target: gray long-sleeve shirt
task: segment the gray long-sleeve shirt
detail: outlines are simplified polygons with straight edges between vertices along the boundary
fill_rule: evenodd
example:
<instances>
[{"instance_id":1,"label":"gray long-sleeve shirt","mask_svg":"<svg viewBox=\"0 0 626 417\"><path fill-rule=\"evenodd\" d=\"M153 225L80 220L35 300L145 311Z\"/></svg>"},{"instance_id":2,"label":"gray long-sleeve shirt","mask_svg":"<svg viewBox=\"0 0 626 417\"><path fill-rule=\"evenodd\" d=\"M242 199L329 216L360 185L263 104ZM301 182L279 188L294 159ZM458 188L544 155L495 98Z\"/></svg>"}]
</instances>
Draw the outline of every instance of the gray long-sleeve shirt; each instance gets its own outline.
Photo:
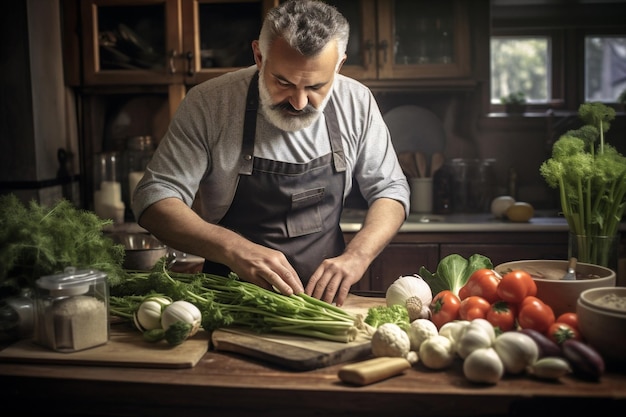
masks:
<instances>
[{"instance_id":1,"label":"gray long-sleeve shirt","mask_svg":"<svg viewBox=\"0 0 626 417\"><path fill-rule=\"evenodd\" d=\"M132 208L137 220L147 207L162 199L172 197L180 199L190 206L198 194L195 207L206 221L217 223L226 213L232 201L237 186L247 89L256 67L249 67L207 81L192 88L180 105L135 191ZM357 81L337 74L332 92L338 119L347 165L344 198L351 192L353 175L362 194L369 204L382 196L403 203L407 216L409 212L409 186L397 160L390 136L374 97L369 89ZM309 127L296 132L283 132L272 125L258 112L254 156L288 162L305 162L330 152L330 147L324 115Z\"/></svg>"}]
</instances>

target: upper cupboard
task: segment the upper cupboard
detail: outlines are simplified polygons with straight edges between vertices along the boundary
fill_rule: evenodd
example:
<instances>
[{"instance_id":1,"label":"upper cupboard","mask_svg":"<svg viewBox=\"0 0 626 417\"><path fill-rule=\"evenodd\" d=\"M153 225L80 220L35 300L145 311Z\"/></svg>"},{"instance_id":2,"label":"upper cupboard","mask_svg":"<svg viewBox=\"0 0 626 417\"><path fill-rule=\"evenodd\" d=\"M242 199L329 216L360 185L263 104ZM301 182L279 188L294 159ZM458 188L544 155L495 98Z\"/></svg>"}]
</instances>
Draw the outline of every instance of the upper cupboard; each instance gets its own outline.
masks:
<instances>
[{"instance_id":1,"label":"upper cupboard","mask_svg":"<svg viewBox=\"0 0 626 417\"><path fill-rule=\"evenodd\" d=\"M192 85L254 63L250 44L258 35L263 17L269 9L277 4L278 0L84 0L76 2L65 0L66 9L79 16L73 29L77 56L69 61L76 64L74 81L85 86L106 85L155 85L178 84ZM457 0L440 0L434 3L426 0L328 0L343 12L351 23L351 35L348 47L348 59L341 72L373 85L387 82L410 81L415 84L433 82L454 84L471 77L468 2Z\"/></svg>"}]
</instances>

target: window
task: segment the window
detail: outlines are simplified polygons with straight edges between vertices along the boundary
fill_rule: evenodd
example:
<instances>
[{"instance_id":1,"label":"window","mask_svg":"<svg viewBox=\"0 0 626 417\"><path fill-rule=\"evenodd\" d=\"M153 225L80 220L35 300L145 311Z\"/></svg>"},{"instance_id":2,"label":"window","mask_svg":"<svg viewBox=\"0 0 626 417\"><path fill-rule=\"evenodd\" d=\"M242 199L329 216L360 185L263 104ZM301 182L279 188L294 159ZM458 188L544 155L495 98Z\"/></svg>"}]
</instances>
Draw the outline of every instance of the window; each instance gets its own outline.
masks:
<instances>
[{"instance_id":1,"label":"window","mask_svg":"<svg viewBox=\"0 0 626 417\"><path fill-rule=\"evenodd\" d=\"M491 104L499 104L501 98L515 92L523 92L529 103L546 103L552 98L551 87L551 39L546 36L492 36L490 53L491 65Z\"/></svg>"},{"instance_id":2,"label":"window","mask_svg":"<svg viewBox=\"0 0 626 417\"><path fill-rule=\"evenodd\" d=\"M626 37L608 36L585 36L585 100L593 101L616 102L621 92L626 90Z\"/></svg>"}]
</instances>

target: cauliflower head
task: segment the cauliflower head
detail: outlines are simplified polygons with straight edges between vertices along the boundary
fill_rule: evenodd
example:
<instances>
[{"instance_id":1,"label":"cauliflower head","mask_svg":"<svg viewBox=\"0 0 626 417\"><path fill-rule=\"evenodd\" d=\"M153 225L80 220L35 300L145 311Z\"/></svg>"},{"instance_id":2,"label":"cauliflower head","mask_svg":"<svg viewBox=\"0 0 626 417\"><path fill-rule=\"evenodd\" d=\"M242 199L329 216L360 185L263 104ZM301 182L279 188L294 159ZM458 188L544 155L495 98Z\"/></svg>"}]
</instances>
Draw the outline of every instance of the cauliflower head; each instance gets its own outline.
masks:
<instances>
[{"instance_id":1,"label":"cauliflower head","mask_svg":"<svg viewBox=\"0 0 626 417\"><path fill-rule=\"evenodd\" d=\"M406 357L410 351L411 344L408 334L398 325L394 323L386 323L379 326L376 330L371 339L372 352L375 357Z\"/></svg>"}]
</instances>

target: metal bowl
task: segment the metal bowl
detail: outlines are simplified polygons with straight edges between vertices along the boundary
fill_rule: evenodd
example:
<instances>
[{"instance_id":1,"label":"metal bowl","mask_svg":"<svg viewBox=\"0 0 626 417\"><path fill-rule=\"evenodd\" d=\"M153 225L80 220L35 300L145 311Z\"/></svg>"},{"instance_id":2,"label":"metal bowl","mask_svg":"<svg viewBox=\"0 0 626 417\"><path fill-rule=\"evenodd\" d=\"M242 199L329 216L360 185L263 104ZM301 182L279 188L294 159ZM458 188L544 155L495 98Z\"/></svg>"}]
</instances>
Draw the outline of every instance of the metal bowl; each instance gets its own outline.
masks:
<instances>
[{"instance_id":1,"label":"metal bowl","mask_svg":"<svg viewBox=\"0 0 626 417\"><path fill-rule=\"evenodd\" d=\"M144 233L115 233L110 236L116 243L124 245L125 249L125 255L123 267L130 270L151 270L158 261L163 257L168 255L168 249L165 245L152 235Z\"/></svg>"}]
</instances>

